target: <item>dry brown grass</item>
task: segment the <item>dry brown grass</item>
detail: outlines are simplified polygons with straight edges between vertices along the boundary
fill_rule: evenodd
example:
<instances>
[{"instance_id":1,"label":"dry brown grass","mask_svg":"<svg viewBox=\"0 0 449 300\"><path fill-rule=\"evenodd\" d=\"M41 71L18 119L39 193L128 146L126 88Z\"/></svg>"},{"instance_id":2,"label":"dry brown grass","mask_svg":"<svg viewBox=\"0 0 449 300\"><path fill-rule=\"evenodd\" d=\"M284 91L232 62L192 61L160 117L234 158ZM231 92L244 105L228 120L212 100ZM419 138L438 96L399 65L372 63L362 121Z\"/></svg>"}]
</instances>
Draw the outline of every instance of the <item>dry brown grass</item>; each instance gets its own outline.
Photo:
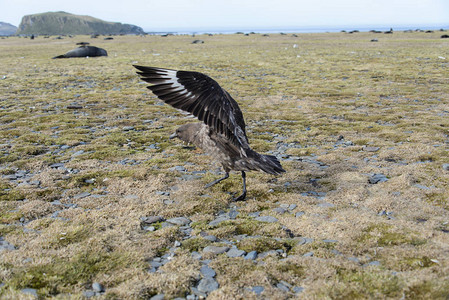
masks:
<instances>
[{"instance_id":1,"label":"dry brown grass","mask_svg":"<svg viewBox=\"0 0 449 300\"><path fill-rule=\"evenodd\" d=\"M200 36L206 43L192 46L190 36L115 37L113 41L93 40L86 36L63 40L10 38L0 40L0 83L0 172L0 235L18 249L0 253L0 297L7 299L28 298L19 290L34 287L41 297L80 298L92 282L100 282L107 287L103 299L139 299L162 293L169 297L186 296L200 277L200 263L191 257L190 250L207 245L199 240L180 248L173 260L161 268L162 273L148 273L148 261L167 252L174 242L184 237L177 227L158 228L153 233L141 230L140 217L158 215L167 218L185 216L192 220L193 235L210 234L232 241L242 232L263 239L254 244L260 251L282 246L289 252L286 258L269 256L256 262L219 255L210 257L220 288L209 295L210 299L257 299L251 287L264 286L263 298L283 299L295 296L275 288L280 280L305 288L300 296L306 299L392 298L397 299L447 299L449 288L448 198L449 172L441 167L449 161L449 101L448 40L439 39L439 33L395 33L391 35L328 33L293 36L229 35ZM131 64L138 64L206 72L213 77L237 99L245 115L250 142L258 152L280 151L287 174L276 179L261 173L248 174L249 195L246 202L232 203L228 192L238 192L241 187L238 175L205 191L202 186L216 177L215 170L219 168L200 152L184 148L167 138L178 125L192 121L179 112L159 103L138 79ZM49 58L72 49L78 41L89 41L108 50L109 57L59 60ZM207 225L218 213L235 206L240 213L236 220L221 223L215 227ZM39 185L19 184L4 177L26 170ZM209 170L199 178L185 181L173 166L184 166L188 172ZM248 214L256 211L280 219L275 224L255 222ZM271 210L282 204L297 204L293 212L279 215ZM314 242L295 245L289 238L286 227L294 236L311 238ZM369 175L383 173L389 181L374 184L368 183ZM303 159L310 156L329 167L324 168ZM63 162L68 171L49 167L56 162ZM66 107L73 103L81 104L83 109L71 110ZM140 164L119 164L125 159L133 159ZM379 147L377 152L364 151L364 146ZM238 244L251 250L252 241ZM312 196L310 192L323 193L323 199ZM90 192L88 197L76 198L81 192ZM134 126L135 130L124 131L123 126ZM276 243L274 238L285 239L285 244ZM341 135L348 144L337 142ZM57 219L50 217L60 209ZM366 266L374 260L380 265ZM170 192L170 197L156 192ZM322 239L337 240L330 244ZM375 37L379 43L368 42ZM293 214L304 211L299 218Z\"/></svg>"}]
</instances>

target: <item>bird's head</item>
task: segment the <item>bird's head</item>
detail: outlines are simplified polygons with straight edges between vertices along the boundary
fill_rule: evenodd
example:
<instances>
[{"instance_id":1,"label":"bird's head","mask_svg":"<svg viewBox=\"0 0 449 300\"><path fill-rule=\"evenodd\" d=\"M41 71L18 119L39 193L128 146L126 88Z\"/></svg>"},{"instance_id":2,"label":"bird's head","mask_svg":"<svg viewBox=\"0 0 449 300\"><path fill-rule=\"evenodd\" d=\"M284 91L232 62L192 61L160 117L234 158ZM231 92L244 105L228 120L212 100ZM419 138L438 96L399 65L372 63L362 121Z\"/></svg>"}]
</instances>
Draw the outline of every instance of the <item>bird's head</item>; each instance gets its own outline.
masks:
<instances>
[{"instance_id":1,"label":"bird's head","mask_svg":"<svg viewBox=\"0 0 449 300\"><path fill-rule=\"evenodd\" d=\"M203 124L201 123L189 123L191 124L186 124L181 126L177 128L176 132L171 135L169 139L172 139L176 137L185 142L195 144L195 140Z\"/></svg>"}]
</instances>

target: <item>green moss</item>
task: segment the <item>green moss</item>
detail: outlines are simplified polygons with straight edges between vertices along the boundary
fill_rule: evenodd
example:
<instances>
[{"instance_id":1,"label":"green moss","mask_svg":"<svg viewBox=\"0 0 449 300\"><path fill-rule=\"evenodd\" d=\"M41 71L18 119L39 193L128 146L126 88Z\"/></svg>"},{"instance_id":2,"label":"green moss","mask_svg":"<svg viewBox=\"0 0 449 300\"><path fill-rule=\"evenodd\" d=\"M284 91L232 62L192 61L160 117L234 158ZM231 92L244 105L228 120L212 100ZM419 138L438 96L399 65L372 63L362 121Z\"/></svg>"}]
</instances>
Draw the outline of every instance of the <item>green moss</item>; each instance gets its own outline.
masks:
<instances>
[{"instance_id":1,"label":"green moss","mask_svg":"<svg viewBox=\"0 0 449 300\"><path fill-rule=\"evenodd\" d=\"M59 234L55 236L53 240L49 242L49 245L54 248L60 248L65 247L70 244L77 243L81 242L86 239L90 236L89 229L82 225L78 225L80 226L70 227L62 233L59 233Z\"/></svg>"},{"instance_id":2,"label":"green moss","mask_svg":"<svg viewBox=\"0 0 449 300\"><path fill-rule=\"evenodd\" d=\"M404 299L426 299L430 300L437 299L447 299L448 297L449 285L449 281L446 277L446 279L442 279L426 280L419 282L407 288L404 294Z\"/></svg>"},{"instance_id":3,"label":"green moss","mask_svg":"<svg viewBox=\"0 0 449 300\"><path fill-rule=\"evenodd\" d=\"M338 269L337 272L336 282L326 294L332 299L365 299L369 298L372 299L380 297L378 296L389 298L397 298L403 295L402 294L403 284L400 279L396 276L384 273L383 271L363 270L358 270Z\"/></svg>"},{"instance_id":4,"label":"green moss","mask_svg":"<svg viewBox=\"0 0 449 300\"><path fill-rule=\"evenodd\" d=\"M68 260L57 258L53 258L52 263L16 268L12 268L12 277L5 283L10 287L14 289L32 288L37 289L39 294L44 295L55 295L61 293L70 291L74 286L87 283L93 279L98 273L106 273L132 265L136 268L142 267L139 262L135 262L125 253L114 252L112 253L90 252L84 252L79 254Z\"/></svg>"},{"instance_id":5,"label":"green moss","mask_svg":"<svg viewBox=\"0 0 449 300\"><path fill-rule=\"evenodd\" d=\"M187 240L183 241L181 246L182 248L187 250L190 252L195 251L199 251L210 244L211 242L201 237L195 237Z\"/></svg>"},{"instance_id":6,"label":"green moss","mask_svg":"<svg viewBox=\"0 0 449 300\"><path fill-rule=\"evenodd\" d=\"M25 199L25 195L20 191L12 187L9 183L5 181L0 179L0 201L16 201Z\"/></svg>"},{"instance_id":7,"label":"green moss","mask_svg":"<svg viewBox=\"0 0 449 300\"><path fill-rule=\"evenodd\" d=\"M357 238L358 242L363 243L370 241L374 241L377 245L381 247L388 246L392 246L406 244L417 246L425 244L427 241L418 237L414 234L406 231L404 232L393 231L394 229L391 225L385 224L375 224L371 225L364 229L362 234Z\"/></svg>"},{"instance_id":8,"label":"green moss","mask_svg":"<svg viewBox=\"0 0 449 300\"><path fill-rule=\"evenodd\" d=\"M402 270L413 270L423 268L427 268L438 264L432 261L429 257L425 256L421 256L423 257L406 257L400 260L399 264L399 268Z\"/></svg>"}]
</instances>

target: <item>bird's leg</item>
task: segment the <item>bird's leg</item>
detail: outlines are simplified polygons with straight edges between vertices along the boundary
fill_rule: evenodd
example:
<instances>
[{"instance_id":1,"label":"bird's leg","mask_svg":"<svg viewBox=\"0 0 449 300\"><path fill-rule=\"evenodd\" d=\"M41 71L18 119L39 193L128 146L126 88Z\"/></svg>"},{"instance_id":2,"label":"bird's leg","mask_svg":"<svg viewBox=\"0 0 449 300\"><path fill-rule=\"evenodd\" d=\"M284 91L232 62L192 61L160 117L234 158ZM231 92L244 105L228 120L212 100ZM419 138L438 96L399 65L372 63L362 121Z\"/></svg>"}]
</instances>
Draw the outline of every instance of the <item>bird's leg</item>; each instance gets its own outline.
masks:
<instances>
[{"instance_id":1,"label":"bird's leg","mask_svg":"<svg viewBox=\"0 0 449 300\"><path fill-rule=\"evenodd\" d=\"M243 184L243 191L241 195L236 198L232 199L235 201L241 201L245 200L247 191L246 188L246 173L243 171L241 171L242 178Z\"/></svg>"},{"instance_id":2,"label":"bird's leg","mask_svg":"<svg viewBox=\"0 0 449 300\"><path fill-rule=\"evenodd\" d=\"M225 172L225 173L224 177L218 179L214 181L207 184L206 184L205 188L208 188L222 181L223 180L228 178L229 176L229 172Z\"/></svg>"}]
</instances>

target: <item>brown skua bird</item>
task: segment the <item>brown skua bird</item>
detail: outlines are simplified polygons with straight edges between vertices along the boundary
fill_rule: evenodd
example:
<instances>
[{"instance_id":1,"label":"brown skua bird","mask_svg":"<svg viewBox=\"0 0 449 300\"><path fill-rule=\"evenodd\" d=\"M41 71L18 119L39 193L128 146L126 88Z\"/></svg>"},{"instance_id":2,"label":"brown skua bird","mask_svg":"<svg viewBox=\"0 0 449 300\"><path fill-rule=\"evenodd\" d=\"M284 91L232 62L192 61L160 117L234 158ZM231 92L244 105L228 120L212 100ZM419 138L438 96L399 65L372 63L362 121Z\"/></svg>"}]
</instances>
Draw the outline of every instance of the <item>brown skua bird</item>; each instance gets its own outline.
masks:
<instances>
[{"instance_id":1,"label":"brown skua bird","mask_svg":"<svg viewBox=\"0 0 449 300\"><path fill-rule=\"evenodd\" d=\"M147 87L160 99L174 107L189 112L203 122L186 124L179 127L171 137L177 137L183 141L191 143L200 148L220 162L225 172L225 176L206 185L206 187L212 186L223 180L228 178L230 170L240 171L243 183L243 193L233 200L237 201L244 200L246 196L246 171L257 170L276 175L285 172L277 158L271 155L263 155L251 150L246 133L243 115L237 103L216 81L204 74L197 72L185 71L139 66L135 65L143 81L153 84Z\"/></svg>"}]
</instances>

